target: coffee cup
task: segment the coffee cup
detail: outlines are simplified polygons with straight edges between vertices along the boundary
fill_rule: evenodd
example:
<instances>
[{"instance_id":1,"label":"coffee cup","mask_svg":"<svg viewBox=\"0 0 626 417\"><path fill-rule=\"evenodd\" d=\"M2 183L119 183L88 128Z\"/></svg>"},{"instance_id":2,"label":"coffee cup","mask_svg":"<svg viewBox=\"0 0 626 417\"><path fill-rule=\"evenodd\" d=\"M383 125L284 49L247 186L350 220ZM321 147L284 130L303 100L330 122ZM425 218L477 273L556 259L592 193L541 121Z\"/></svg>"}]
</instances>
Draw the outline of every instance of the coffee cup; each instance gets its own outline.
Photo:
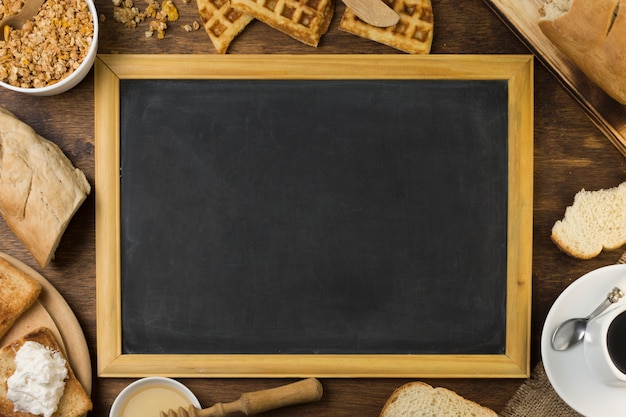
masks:
<instances>
[{"instance_id":1,"label":"coffee cup","mask_svg":"<svg viewBox=\"0 0 626 417\"><path fill-rule=\"evenodd\" d=\"M590 369L603 383L614 386L626 386L626 303L621 303L588 323L583 345L585 359Z\"/></svg>"}]
</instances>

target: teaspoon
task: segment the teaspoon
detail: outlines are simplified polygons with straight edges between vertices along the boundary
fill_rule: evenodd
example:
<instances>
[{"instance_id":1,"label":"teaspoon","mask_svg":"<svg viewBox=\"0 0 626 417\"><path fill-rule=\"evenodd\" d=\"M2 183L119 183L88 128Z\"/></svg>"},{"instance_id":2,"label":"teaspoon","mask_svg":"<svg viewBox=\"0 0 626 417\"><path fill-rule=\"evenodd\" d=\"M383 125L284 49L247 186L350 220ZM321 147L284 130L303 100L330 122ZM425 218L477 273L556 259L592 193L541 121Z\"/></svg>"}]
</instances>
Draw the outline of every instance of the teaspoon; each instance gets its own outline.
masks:
<instances>
[{"instance_id":1,"label":"teaspoon","mask_svg":"<svg viewBox=\"0 0 626 417\"><path fill-rule=\"evenodd\" d=\"M552 336L552 345L555 350L561 351L566 350L580 342L584 337L587 325L589 321L594 319L603 312L611 305L620 300L625 294L616 286L610 293L608 293L606 298L591 314L584 318L575 318L569 319L560 324Z\"/></svg>"},{"instance_id":2,"label":"teaspoon","mask_svg":"<svg viewBox=\"0 0 626 417\"><path fill-rule=\"evenodd\" d=\"M24 23L32 19L38 12L45 0L26 0L18 14L12 15L0 21L0 40L8 41L8 33L11 28L16 29L21 29Z\"/></svg>"}]
</instances>

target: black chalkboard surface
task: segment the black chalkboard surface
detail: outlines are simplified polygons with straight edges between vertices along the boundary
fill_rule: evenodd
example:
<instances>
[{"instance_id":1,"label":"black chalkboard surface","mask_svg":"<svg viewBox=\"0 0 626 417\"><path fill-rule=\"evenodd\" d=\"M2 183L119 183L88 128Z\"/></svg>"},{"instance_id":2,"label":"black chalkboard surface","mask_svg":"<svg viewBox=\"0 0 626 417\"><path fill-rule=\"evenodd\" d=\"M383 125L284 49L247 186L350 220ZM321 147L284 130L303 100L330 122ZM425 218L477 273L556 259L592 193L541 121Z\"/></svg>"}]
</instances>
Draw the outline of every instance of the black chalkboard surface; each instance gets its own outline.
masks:
<instances>
[{"instance_id":1,"label":"black chalkboard surface","mask_svg":"<svg viewBox=\"0 0 626 417\"><path fill-rule=\"evenodd\" d=\"M410 56L282 56L109 56L100 56L96 64L96 213L99 376L143 376L149 374L176 376L364 376L523 377L529 374L530 298L532 247L532 57Z\"/></svg>"},{"instance_id":2,"label":"black chalkboard surface","mask_svg":"<svg viewBox=\"0 0 626 417\"><path fill-rule=\"evenodd\" d=\"M504 81L378 80L288 81L270 80L125 80L120 84L122 141L121 159L123 351L131 353L504 353L506 284L501 278L506 272L508 84Z\"/></svg>"}]
</instances>

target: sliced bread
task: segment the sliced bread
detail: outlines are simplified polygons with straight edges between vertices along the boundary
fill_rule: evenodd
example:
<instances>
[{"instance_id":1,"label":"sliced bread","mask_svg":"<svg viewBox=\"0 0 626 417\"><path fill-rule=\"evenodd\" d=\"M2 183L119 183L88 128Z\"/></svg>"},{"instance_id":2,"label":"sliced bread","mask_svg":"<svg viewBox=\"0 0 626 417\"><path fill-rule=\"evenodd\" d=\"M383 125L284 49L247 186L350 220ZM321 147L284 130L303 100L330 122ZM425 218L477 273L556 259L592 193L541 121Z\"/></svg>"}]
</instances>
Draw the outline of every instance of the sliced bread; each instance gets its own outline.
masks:
<instances>
[{"instance_id":1,"label":"sliced bread","mask_svg":"<svg viewBox=\"0 0 626 417\"><path fill-rule=\"evenodd\" d=\"M0 257L0 339L3 337L19 317L35 303L41 291L41 286L36 280L25 273L3 257Z\"/></svg>"},{"instance_id":2,"label":"sliced bread","mask_svg":"<svg viewBox=\"0 0 626 417\"><path fill-rule=\"evenodd\" d=\"M556 221L552 229L551 238L558 247L571 256L580 259L590 259L600 254L603 249L614 250L626 244L626 181L617 187L595 191L587 191L583 189L575 195L573 204L566 208L563 219Z\"/></svg>"},{"instance_id":3,"label":"sliced bread","mask_svg":"<svg viewBox=\"0 0 626 417\"><path fill-rule=\"evenodd\" d=\"M65 388L62 396L59 401L57 410L51 417L77 417L86 415L92 408L92 402L80 383L74 374L72 369L50 329L45 327L41 327L13 342L0 350L0 416L7 417L22 417L31 415L29 413L15 412L13 403L7 399L7 380L12 376L16 369L15 362L16 353L23 344L27 341L32 341L37 342L56 352L60 352L66 361L66 365L68 370L68 376L65 382Z\"/></svg>"},{"instance_id":4,"label":"sliced bread","mask_svg":"<svg viewBox=\"0 0 626 417\"><path fill-rule=\"evenodd\" d=\"M379 417L498 417L495 412L474 402L464 398L453 391L440 387L435 388L425 383L418 381L414 381L406 384L395 390L386 403Z\"/></svg>"}]
</instances>

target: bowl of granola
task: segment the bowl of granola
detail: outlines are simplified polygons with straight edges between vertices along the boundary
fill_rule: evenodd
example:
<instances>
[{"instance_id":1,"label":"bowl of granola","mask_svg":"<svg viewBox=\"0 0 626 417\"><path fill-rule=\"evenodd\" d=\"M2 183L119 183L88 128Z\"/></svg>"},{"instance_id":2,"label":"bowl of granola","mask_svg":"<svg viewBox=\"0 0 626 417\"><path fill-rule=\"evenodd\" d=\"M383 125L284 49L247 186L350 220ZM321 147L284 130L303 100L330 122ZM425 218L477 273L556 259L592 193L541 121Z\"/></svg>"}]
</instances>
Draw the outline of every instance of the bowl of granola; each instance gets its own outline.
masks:
<instances>
[{"instance_id":1,"label":"bowl of granola","mask_svg":"<svg viewBox=\"0 0 626 417\"><path fill-rule=\"evenodd\" d=\"M98 29L98 16L93 0L46 0L35 17L21 28L6 28L4 34L0 34L0 86L15 91L38 96L48 96L62 93L76 86L91 70L97 53ZM18 13L23 4L23 0L0 1L0 19Z\"/></svg>"}]
</instances>

